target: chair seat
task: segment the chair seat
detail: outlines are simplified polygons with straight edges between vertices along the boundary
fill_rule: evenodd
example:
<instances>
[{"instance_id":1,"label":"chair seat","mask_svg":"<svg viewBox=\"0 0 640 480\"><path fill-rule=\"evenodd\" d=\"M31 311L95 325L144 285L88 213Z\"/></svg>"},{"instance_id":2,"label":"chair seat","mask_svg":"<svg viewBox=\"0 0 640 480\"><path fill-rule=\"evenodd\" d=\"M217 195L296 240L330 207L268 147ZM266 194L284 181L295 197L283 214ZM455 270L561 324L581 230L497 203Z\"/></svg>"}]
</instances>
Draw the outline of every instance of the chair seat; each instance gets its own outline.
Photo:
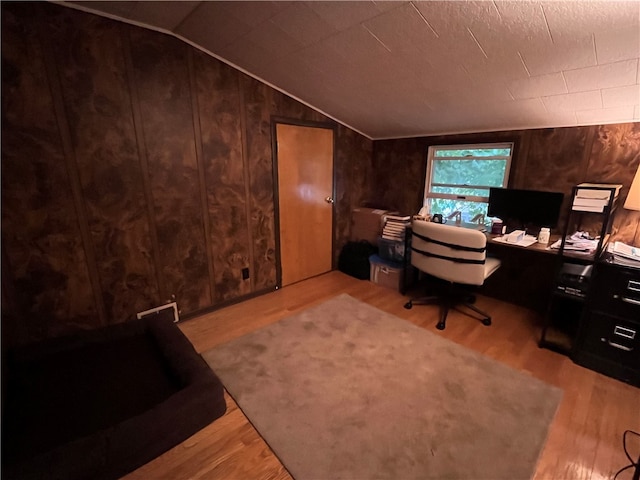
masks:
<instances>
[{"instance_id":1,"label":"chair seat","mask_svg":"<svg viewBox=\"0 0 640 480\"><path fill-rule=\"evenodd\" d=\"M484 276L485 280L487 278L500 267L501 263L502 262L498 259L493 257L486 257L484 267Z\"/></svg>"}]
</instances>

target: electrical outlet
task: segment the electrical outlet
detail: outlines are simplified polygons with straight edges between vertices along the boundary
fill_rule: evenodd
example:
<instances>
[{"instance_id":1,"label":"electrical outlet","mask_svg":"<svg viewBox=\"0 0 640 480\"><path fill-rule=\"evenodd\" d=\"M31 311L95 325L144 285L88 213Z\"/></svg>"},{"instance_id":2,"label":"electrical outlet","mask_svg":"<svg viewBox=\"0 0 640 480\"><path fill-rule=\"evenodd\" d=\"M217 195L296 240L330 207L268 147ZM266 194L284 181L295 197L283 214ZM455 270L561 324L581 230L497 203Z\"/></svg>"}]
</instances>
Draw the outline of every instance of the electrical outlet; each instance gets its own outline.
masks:
<instances>
[{"instance_id":1,"label":"electrical outlet","mask_svg":"<svg viewBox=\"0 0 640 480\"><path fill-rule=\"evenodd\" d=\"M249 278L249 268L246 268L246 267L242 269L242 279L245 280Z\"/></svg>"}]
</instances>

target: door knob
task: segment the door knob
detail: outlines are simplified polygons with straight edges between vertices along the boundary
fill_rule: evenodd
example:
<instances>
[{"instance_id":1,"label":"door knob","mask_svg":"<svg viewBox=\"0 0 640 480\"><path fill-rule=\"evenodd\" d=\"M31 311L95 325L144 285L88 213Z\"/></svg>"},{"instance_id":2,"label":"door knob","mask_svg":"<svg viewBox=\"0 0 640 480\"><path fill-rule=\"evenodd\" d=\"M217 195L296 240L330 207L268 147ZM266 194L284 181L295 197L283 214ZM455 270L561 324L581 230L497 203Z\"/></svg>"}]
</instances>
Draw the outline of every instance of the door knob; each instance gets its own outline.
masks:
<instances>
[{"instance_id":1,"label":"door knob","mask_svg":"<svg viewBox=\"0 0 640 480\"><path fill-rule=\"evenodd\" d=\"M334 199L332 197L328 196L325 198L325 202L331 204L335 203L334 202Z\"/></svg>"}]
</instances>

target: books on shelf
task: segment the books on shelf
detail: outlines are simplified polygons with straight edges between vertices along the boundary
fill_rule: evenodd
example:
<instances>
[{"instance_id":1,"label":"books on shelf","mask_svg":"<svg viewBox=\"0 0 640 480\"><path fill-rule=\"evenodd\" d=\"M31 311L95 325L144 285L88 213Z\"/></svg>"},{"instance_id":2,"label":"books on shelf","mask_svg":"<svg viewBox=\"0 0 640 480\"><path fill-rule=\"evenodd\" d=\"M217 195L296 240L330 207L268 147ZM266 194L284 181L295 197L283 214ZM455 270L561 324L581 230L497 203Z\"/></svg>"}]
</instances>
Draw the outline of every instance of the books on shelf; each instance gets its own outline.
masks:
<instances>
[{"instance_id":1,"label":"books on shelf","mask_svg":"<svg viewBox=\"0 0 640 480\"><path fill-rule=\"evenodd\" d=\"M622 185L614 184L582 183L577 186L572 206L573 211L581 211L602 213L609 204L612 194L616 198Z\"/></svg>"},{"instance_id":2,"label":"books on shelf","mask_svg":"<svg viewBox=\"0 0 640 480\"><path fill-rule=\"evenodd\" d=\"M410 222L412 216L408 215L403 215L389 214L385 216L386 221L403 222Z\"/></svg>"},{"instance_id":3,"label":"books on shelf","mask_svg":"<svg viewBox=\"0 0 640 480\"><path fill-rule=\"evenodd\" d=\"M403 241L405 236L406 227L411 225L411 215L402 215L390 214L385 216L385 221L382 233L382 238L395 241Z\"/></svg>"}]
</instances>

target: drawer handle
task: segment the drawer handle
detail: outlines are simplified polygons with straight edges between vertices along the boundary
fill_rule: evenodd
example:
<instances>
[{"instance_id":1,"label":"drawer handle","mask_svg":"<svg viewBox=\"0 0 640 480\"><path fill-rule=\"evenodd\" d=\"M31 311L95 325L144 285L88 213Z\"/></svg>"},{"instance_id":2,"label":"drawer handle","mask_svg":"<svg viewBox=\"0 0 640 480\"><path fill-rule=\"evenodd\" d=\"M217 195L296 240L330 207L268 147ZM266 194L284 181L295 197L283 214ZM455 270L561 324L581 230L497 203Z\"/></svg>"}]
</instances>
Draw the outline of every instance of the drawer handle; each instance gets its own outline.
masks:
<instances>
[{"instance_id":1,"label":"drawer handle","mask_svg":"<svg viewBox=\"0 0 640 480\"><path fill-rule=\"evenodd\" d=\"M638 300L626 297L622 296L624 297L621 297L621 300L624 302L636 305L640 305L640 300Z\"/></svg>"},{"instance_id":2,"label":"drawer handle","mask_svg":"<svg viewBox=\"0 0 640 480\"><path fill-rule=\"evenodd\" d=\"M631 352L633 349L633 348L625 346L622 345L614 342L608 341L606 342L612 347L620 349L627 352Z\"/></svg>"},{"instance_id":3,"label":"drawer handle","mask_svg":"<svg viewBox=\"0 0 640 480\"><path fill-rule=\"evenodd\" d=\"M614 328L614 335L616 335L632 340L635 338L636 331L632 329L628 328L618 325L617 324Z\"/></svg>"}]
</instances>

